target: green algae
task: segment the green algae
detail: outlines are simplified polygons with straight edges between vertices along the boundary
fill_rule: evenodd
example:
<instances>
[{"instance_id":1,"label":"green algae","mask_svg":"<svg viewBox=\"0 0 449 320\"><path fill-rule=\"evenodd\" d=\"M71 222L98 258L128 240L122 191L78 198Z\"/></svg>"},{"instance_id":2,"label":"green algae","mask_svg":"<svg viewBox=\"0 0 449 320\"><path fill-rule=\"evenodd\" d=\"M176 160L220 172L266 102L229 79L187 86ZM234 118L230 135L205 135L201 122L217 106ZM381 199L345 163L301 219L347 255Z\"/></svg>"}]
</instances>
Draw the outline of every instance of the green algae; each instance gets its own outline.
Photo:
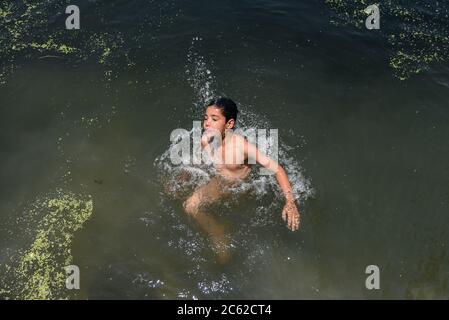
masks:
<instances>
[{"instance_id":1,"label":"green algae","mask_svg":"<svg viewBox=\"0 0 449 320\"><path fill-rule=\"evenodd\" d=\"M43 1L25 1L12 3L8 0L0 0L0 56L2 61L0 71L0 84L5 84L7 79L20 64L20 59L36 59L42 56L55 56L62 57L69 62L76 62L93 61L103 68L107 68L110 75L116 61L124 57L129 64L128 54L123 55L124 39L120 32L94 31L88 28L74 31L65 29L63 22L57 24L50 22L66 16L60 2L55 0Z\"/></svg>"},{"instance_id":2,"label":"green algae","mask_svg":"<svg viewBox=\"0 0 449 320\"><path fill-rule=\"evenodd\" d=\"M365 0L324 0L335 13L331 21L336 25L351 25L364 30L367 15L363 10L370 4L379 5L381 24L380 30L374 31L384 38L389 51L389 64L397 78L401 80L409 79L412 75L421 73L428 70L435 64L449 62L449 27L447 21L449 13L449 4L441 2L433 2L388 0L371 3ZM366 32L374 32L367 29Z\"/></svg>"},{"instance_id":3,"label":"green algae","mask_svg":"<svg viewBox=\"0 0 449 320\"><path fill-rule=\"evenodd\" d=\"M28 249L18 252L5 267L1 278L0 295L7 299L44 300L53 299L67 299L69 294L65 286L66 276L64 267L73 264L71 249L72 242L75 234L92 215L93 203L91 198L78 196L70 192L65 192L58 190L55 196L48 198L41 198L35 201L25 213L22 218L31 221L39 217L35 231L34 239Z\"/></svg>"},{"instance_id":4,"label":"green algae","mask_svg":"<svg viewBox=\"0 0 449 320\"><path fill-rule=\"evenodd\" d=\"M77 49L73 47L68 46L64 44L56 44L53 39L48 39L46 43L36 43L34 42L28 45L29 47L34 49L40 52L53 51L65 54L74 53ZM22 46L22 49L26 47ZM18 47L13 47L13 49Z\"/></svg>"}]
</instances>

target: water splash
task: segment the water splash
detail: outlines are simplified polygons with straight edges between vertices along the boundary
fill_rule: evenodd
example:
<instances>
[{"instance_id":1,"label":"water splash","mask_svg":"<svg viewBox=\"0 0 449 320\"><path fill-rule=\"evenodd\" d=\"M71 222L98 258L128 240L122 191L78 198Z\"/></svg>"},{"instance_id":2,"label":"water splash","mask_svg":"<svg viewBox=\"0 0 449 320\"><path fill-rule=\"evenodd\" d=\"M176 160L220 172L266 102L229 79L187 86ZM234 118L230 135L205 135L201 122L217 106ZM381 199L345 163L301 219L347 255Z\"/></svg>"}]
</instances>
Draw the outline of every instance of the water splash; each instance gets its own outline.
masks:
<instances>
[{"instance_id":1,"label":"water splash","mask_svg":"<svg viewBox=\"0 0 449 320\"><path fill-rule=\"evenodd\" d=\"M170 159L171 150L177 145L174 141L163 154L155 159L154 164L159 170L161 180L166 192L175 198L181 199L191 193L196 187L206 184L216 172L212 167L205 165L173 165ZM195 99L191 112L195 120L201 120L204 106L209 100L215 97L216 91L216 79L211 70L214 63L206 63L206 59L201 53L202 37L194 37L188 52L186 70L187 79L194 91ZM284 143L281 138L279 142L279 158L290 179L294 193L297 199L304 200L313 195L313 190L310 180L306 179L302 172L299 162L292 154L293 148ZM276 190L278 196L282 197L278 189L277 182L274 176L258 176L253 173L250 182L244 182L238 187L229 189L237 193L251 191L257 198L265 195L272 190ZM236 127L245 131L249 129L272 129L269 119L255 112L253 107L249 105L241 105ZM193 135L194 128L188 134Z\"/></svg>"},{"instance_id":2,"label":"water splash","mask_svg":"<svg viewBox=\"0 0 449 320\"><path fill-rule=\"evenodd\" d=\"M198 53L203 39L200 37L193 37L187 56L187 61L186 70L187 80L193 89L196 96L196 101L195 106L200 109L210 100L215 96L214 84L215 78L210 67L206 64L205 57Z\"/></svg>"}]
</instances>

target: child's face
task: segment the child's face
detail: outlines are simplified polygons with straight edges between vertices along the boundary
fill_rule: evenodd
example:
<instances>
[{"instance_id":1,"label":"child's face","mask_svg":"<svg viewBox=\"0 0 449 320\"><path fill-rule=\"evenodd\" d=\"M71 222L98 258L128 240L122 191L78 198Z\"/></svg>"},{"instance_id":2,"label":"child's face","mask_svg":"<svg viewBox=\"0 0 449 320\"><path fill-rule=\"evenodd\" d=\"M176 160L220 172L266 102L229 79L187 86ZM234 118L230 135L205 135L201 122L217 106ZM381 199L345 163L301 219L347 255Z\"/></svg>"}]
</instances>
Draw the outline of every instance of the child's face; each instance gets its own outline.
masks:
<instances>
[{"instance_id":1,"label":"child's face","mask_svg":"<svg viewBox=\"0 0 449 320\"><path fill-rule=\"evenodd\" d=\"M223 134L224 133L226 129L230 129L233 128L234 124L234 120L232 119L226 122L226 118L223 114L221 109L214 106L209 106L206 110L204 115L203 128L206 130L210 129L214 129L219 131Z\"/></svg>"}]
</instances>

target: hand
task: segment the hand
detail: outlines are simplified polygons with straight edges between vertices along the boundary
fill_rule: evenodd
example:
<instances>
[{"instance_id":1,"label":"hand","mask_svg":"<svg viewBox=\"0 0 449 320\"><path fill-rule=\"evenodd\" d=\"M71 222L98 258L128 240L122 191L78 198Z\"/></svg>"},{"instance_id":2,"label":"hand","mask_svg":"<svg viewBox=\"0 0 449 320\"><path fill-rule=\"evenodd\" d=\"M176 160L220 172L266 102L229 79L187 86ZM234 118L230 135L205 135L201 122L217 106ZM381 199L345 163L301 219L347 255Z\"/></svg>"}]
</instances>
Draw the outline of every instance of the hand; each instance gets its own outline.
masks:
<instances>
[{"instance_id":1,"label":"hand","mask_svg":"<svg viewBox=\"0 0 449 320\"><path fill-rule=\"evenodd\" d=\"M291 201L287 201L284 207L282 212L282 216L283 220L288 222L288 228L293 231L295 231L299 229L300 221L300 215L295 203L292 199Z\"/></svg>"},{"instance_id":2,"label":"hand","mask_svg":"<svg viewBox=\"0 0 449 320\"><path fill-rule=\"evenodd\" d=\"M205 147L210 143L214 136L214 132L213 132L210 130L206 130L203 134L201 138L201 144L204 148Z\"/></svg>"}]
</instances>

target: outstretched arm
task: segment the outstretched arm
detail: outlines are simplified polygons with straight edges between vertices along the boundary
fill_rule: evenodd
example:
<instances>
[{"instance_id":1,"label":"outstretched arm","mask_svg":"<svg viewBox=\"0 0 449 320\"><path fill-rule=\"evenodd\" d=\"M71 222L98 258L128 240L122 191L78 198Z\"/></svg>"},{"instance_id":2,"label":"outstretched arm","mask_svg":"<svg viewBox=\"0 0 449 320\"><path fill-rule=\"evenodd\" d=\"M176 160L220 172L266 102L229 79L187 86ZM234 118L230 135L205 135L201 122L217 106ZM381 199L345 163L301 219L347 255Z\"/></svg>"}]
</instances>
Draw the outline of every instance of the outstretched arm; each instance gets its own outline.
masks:
<instances>
[{"instance_id":1,"label":"outstretched arm","mask_svg":"<svg viewBox=\"0 0 449 320\"><path fill-rule=\"evenodd\" d=\"M286 202L283 209L282 213L282 217L288 224L288 228L293 231L298 230L300 222L300 215L298 209L296 205L295 200L291 186L287 175L284 169L274 160L264 154L254 145L250 143L245 140L245 156L249 158L255 159L258 163L275 174L276 178L281 189L284 195Z\"/></svg>"}]
</instances>

